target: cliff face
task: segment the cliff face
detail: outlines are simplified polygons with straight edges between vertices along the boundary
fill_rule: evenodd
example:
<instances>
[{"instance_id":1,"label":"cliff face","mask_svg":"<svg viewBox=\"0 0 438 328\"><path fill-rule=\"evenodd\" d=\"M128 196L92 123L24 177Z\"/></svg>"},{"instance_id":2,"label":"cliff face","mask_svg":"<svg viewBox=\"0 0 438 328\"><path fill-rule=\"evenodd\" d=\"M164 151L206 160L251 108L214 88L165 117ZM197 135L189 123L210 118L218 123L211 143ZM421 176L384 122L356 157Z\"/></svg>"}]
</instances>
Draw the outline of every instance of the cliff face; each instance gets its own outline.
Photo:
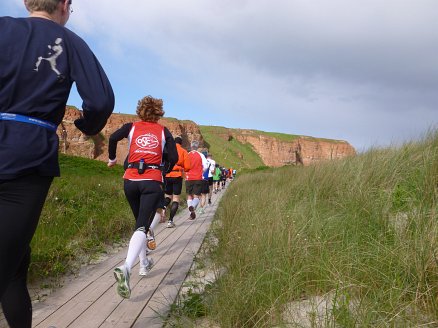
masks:
<instances>
[{"instance_id":1,"label":"cliff face","mask_svg":"<svg viewBox=\"0 0 438 328\"><path fill-rule=\"evenodd\" d=\"M340 159L349 156L355 155L356 151L347 141L338 140L318 139L304 136L300 136L290 141L283 141L277 138L261 134L260 135L254 134L254 131L248 130L241 130L240 133L232 133L232 137L243 143L247 143L251 144L253 148L259 155L267 166L277 167L290 164L300 164L306 166L319 161L324 160Z\"/></svg>"},{"instance_id":2,"label":"cliff face","mask_svg":"<svg viewBox=\"0 0 438 328\"><path fill-rule=\"evenodd\" d=\"M276 167L291 164L308 165L323 160L339 159L357 154L354 149L347 141L322 139L303 136L298 136L286 140L251 130L226 129L226 133L217 137L224 138L224 148L229 140L234 139L244 144L250 144L263 161L266 166ZM108 140L110 135L124 124L138 120L136 115L118 114L111 115L104 129L96 136L88 137L82 134L73 124L74 120L80 117L81 112L73 107L67 107L63 122L59 127L57 132L60 140L60 152L67 154L105 161L108 161ZM165 119L158 121L170 130L173 136L181 135L183 142L183 147L188 149L191 140L200 140L200 148L205 147L204 139L197 124L191 121L182 121L175 119ZM120 164L125 159L127 152L127 138L118 143L117 152L117 158Z\"/></svg>"},{"instance_id":3,"label":"cliff face","mask_svg":"<svg viewBox=\"0 0 438 328\"><path fill-rule=\"evenodd\" d=\"M70 155L79 156L104 161L108 161L108 141L110 135L124 124L138 120L137 115L117 114L112 114L103 130L96 136L88 137L81 133L74 125L73 121L81 116L81 112L77 109L73 107L67 107L65 115L62 124L58 127L59 145L60 152ZM188 121L181 121L174 119L163 119L158 122L167 127L174 136L180 135L183 139L183 147L188 148L190 141L195 139L200 141L200 146L203 147L204 141L198 127L194 122ZM127 155L128 140L124 139L118 143L117 150L117 158L120 165Z\"/></svg>"}]
</instances>

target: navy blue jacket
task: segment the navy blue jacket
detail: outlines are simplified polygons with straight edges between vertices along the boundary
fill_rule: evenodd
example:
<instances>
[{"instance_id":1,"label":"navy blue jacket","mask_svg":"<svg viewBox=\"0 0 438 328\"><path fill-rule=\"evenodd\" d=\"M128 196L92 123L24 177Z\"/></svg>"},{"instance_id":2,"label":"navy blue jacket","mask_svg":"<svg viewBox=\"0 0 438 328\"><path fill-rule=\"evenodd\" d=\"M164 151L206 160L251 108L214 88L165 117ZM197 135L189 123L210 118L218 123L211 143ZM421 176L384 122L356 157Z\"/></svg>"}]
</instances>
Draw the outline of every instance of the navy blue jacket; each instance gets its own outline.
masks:
<instances>
[{"instance_id":1,"label":"navy blue jacket","mask_svg":"<svg viewBox=\"0 0 438 328\"><path fill-rule=\"evenodd\" d=\"M23 18L0 17L0 112L20 114L45 120L58 125L62 122L71 87L74 81L82 101L83 118L74 121L77 128L87 135L94 135L101 131L114 108L114 95L110 82L97 59L84 41L70 30L50 20L35 17ZM58 151L59 142L56 133L40 126L21 122L0 120L0 179L10 179L24 174L35 173L45 176L59 176Z\"/></svg>"}]
</instances>

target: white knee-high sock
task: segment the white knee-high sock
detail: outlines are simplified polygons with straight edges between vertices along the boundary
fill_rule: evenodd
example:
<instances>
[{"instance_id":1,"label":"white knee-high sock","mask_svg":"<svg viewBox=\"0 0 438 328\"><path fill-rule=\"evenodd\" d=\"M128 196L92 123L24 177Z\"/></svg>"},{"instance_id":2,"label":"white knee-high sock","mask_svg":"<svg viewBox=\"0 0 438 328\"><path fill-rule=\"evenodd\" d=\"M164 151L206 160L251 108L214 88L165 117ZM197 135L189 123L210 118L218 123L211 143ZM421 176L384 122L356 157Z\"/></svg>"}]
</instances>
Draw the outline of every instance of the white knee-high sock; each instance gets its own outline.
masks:
<instances>
[{"instance_id":1,"label":"white knee-high sock","mask_svg":"<svg viewBox=\"0 0 438 328\"><path fill-rule=\"evenodd\" d=\"M146 252L146 243L143 243L142 249L141 250L139 254L140 265L144 267L147 266L147 261L148 263Z\"/></svg>"},{"instance_id":2,"label":"white knee-high sock","mask_svg":"<svg viewBox=\"0 0 438 328\"><path fill-rule=\"evenodd\" d=\"M190 206L192 206L193 199L192 201L192 199L188 199L187 202L188 209Z\"/></svg>"},{"instance_id":3,"label":"white knee-high sock","mask_svg":"<svg viewBox=\"0 0 438 328\"><path fill-rule=\"evenodd\" d=\"M125 264L129 272L130 272L134 264L137 257L145 246L146 244L146 235L144 232L140 231L135 231L132 236L130 241L127 255L126 259ZM145 249L144 254L146 257L146 251Z\"/></svg>"},{"instance_id":4,"label":"white knee-high sock","mask_svg":"<svg viewBox=\"0 0 438 328\"><path fill-rule=\"evenodd\" d=\"M199 203L199 198L194 198L192 202L192 206L196 209Z\"/></svg>"},{"instance_id":5,"label":"white knee-high sock","mask_svg":"<svg viewBox=\"0 0 438 328\"><path fill-rule=\"evenodd\" d=\"M150 226L150 229L154 231L156 226L157 226L161 218L161 217L160 213L156 212L153 220Z\"/></svg>"}]
</instances>

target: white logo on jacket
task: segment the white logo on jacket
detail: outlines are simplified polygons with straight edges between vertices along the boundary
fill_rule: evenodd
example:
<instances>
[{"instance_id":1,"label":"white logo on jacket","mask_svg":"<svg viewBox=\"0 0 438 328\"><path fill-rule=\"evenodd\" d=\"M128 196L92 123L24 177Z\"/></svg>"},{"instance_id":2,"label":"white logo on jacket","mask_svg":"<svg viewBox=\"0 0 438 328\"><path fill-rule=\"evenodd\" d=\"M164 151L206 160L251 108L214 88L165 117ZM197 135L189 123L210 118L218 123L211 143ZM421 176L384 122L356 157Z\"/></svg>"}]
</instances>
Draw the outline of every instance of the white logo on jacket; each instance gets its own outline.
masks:
<instances>
[{"instance_id":1,"label":"white logo on jacket","mask_svg":"<svg viewBox=\"0 0 438 328\"><path fill-rule=\"evenodd\" d=\"M34 70L38 72L39 67L42 61L44 60L48 62L49 62L51 69L60 77L61 73L57 68L57 62L56 64L57 58L62 54L63 50L61 43L62 43L62 38L57 38L54 43L56 44L52 45L48 45L48 47L51 51L48 52L49 57L47 57L39 56L37 61L35 64L35 68Z\"/></svg>"},{"instance_id":2,"label":"white logo on jacket","mask_svg":"<svg viewBox=\"0 0 438 328\"><path fill-rule=\"evenodd\" d=\"M155 135L151 134L148 133L148 134L141 135L137 137L135 141L137 146L140 148L145 149L153 149L158 147L159 146L159 142L157 137Z\"/></svg>"}]
</instances>

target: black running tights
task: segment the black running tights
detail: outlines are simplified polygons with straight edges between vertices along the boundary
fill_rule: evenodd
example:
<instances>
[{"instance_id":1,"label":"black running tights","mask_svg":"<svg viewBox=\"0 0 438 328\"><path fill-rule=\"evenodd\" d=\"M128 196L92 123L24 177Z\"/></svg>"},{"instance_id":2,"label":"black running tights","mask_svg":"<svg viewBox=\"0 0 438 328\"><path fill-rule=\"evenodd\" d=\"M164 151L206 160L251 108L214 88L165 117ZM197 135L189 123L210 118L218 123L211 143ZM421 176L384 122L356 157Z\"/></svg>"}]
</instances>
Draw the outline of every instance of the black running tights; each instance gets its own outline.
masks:
<instances>
[{"instance_id":1,"label":"black running tights","mask_svg":"<svg viewBox=\"0 0 438 328\"><path fill-rule=\"evenodd\" d=\"M163 192L162 185L158 181L148 180L136 181L124 180L124 192L136 220L135 230L144 227L146 232L148 230L158 207L163 197Z\"/></svg>"},{"instance_id":2,"label":"black running tights","mask_svg":"<svg viewBox=\"0 0 438 328\"><path fill-rule=\"evenodd\" d=\"M173 219L177 212L179 206L179 202L173 201L171 207L169 219L173 221Z\"/></svg>"},{"instance_id":3,"label":"black running tights","mask_svg":"<svg viewBox=\"0 0 438 328\"><path fill-rule=\"evenodd\" d=\"M36 229L45 200L52 181L54 177L43 177L36 175L29 175L11 180L0 180L0 302L5 316L11 328L30 328L32 320L32 308L27 286L27 273L30 261L30 243Z\"/></svg>"}]
</instances>

